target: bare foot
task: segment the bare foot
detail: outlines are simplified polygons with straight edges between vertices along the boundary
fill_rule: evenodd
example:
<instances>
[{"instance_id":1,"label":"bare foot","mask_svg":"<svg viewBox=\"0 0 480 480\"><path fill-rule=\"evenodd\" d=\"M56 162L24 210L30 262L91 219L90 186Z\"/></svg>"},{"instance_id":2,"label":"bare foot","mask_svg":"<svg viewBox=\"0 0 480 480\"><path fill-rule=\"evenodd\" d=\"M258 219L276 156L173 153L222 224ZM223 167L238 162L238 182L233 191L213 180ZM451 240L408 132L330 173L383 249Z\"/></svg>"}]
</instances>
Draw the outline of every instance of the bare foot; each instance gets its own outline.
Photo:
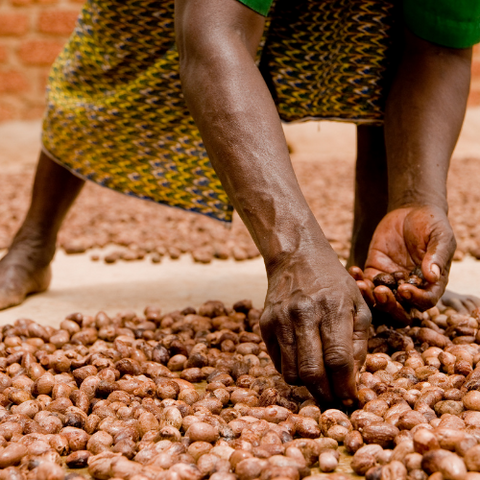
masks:
<instances>
[{"instance_id":1,"label":"bare foot","mask_svg":"<svg viewBox=\"0 0 480 480\"><path fill-rule=\"evenodd\" d=\"M20 241L14 244L9 251L0 261L0 310L8 308L22 303L29 294L42 292L48 289L51 279L51 274L50 261L53 256L45 249L40 249L29 244L29 241Z\"/></svg>"},{"instance_id":2,"label":"bare foot","mask_svg":"<svg viewBox=\"0 0 480 480\"><path fill-rule=\"evenodd\" d=\"M464 295L448 290L447 289L438 304L438 306L441 310L448 307L452 308L458 312L462 314L470 314L476 309L480 307L480 298L473 295Z\"/></svg>"}]
</instances>

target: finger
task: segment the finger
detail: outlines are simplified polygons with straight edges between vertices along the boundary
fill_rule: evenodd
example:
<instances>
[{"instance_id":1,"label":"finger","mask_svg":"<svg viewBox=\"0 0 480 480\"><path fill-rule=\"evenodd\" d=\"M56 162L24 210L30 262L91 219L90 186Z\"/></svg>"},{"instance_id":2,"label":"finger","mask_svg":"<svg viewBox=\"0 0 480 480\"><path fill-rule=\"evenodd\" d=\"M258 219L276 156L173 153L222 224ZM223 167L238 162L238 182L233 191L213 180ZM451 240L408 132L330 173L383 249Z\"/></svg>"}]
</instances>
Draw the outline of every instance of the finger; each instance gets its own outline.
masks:
<instances>
[{"instance_id":1,"label":"finger","mask_svg":"<svg viewBox=\"0 0 480 480\"><path fill-rule=\"evenodd\" d=\"M354 266L353 266L348 269L349 274L356 280L356 281L365 279L364 278L364 274L363 271L360 267Z\"/></svg>"},{"instance_id":2,"label":"finger","mask_svg":"<svg viewBox=\"0 0 480 480\"><path fill-rule=\"evenodd\" d=\"M373 289L373 295L375 303L375 307L380 309L383 311L390 311L394 309L397 301L393 292L386 286L381 285Z\"/></svg>"},{"instance_id":3,"label":"finger","mask_svg":"<svg viewBox=\"0 0 480 480\"><path fill-rule=\"evenodd\" d=\"M321 330L321 339L323 350L323 359L325 367L336 397L345 402L345 405L351 405L351 401L356 399L355 367L354 362L353 335L354 312L342 313L338 312L335 318L328 318L322 319Z\"/></svg>"},{"instance_id":4,"label":"finger","mask_svg":"<svg viewBox=\"0 0 480 480\"><path fill-rule=\"evenodd\" d=\"M372 316L369 308L362 304L359 308L354 318L353 335L353 353L355 365L355 372L356 376L364 364L366 359L368 344L369 330L372 320Z\"/></svg>"},{"instance_id":5,"label":"finger","mask_svg":"<svg viewBox=\"0 0 480 480\"><path fill-rule=\"evenodd\" d=\"M439 232L432 236L428 243L426 252L422 262L422 272L426 280L430 283L435 283L440 281L442 277L448 276L448 273L455 249L455 240L452 233L451 235L449 230L442 230Z\"/></svg>"},{"instance_id":6,"label":"finger","mask_svg":"<svg viewBox=\"0 0 480 480\"><path fill-rule=\"evenodd\" d=\"M304 384L317 401L321 404L333 402L333 398L328 377L325 370L320 332L317 321L313 318L306 321L297 321L295 325L295 329L298 340L297 358L298 362L298 370L299 376Z\"/></svg>"},{"instance_id":7,"label":"finger","mask_svg":"<svg viewBox=\"0 0 480 480\"><path fill-rule=\"evenodd\" d=\"M281 353L280 348L277 341L276 341L275 337L271 337L268 342L266 340L265 342L267 349L268 352L273 362L276 369L279 373L282 373Z\"/></svg>"},{"instance_id":8,"label":"finger","mask_svg":"<svg viewBox=\"0 0 480 480\"><path fill-rule=\"evenodd\" d=\"M441 312L447 308L447 306L443 301L443 297L442 297L437 304L437 307L440 311Z\"/></svg>"},{"instance_id":9,"label":"finger","mask_svg":"<svg viewBox=\"0 0 480 480\"><path fill-rule=\"evenodd\" d=\"M276 369L279 373L282 373L281 359L281 355L280 348L277 341L276 336L274 333L274 326L273 322L269 319L265 319L262 317L260 321L260 326L261 334L262 338L265 343L268 352L273 362Z\"/></svg>"},{"instance_id":10,"label":"finger","mask_svg":"<svg viewBox=\"0 0 480 480\"><path fill-rule=\"evenodd\" d=\"M443 293L443 289L441 285L437 284L429 284L426 288L422 289L410 284L406 283L398 286L398 296L420 310L424 311L436 305L440 299Z\"/></svg>"},{"instance_id":11,"label":"finger","mask_svg":"<svg viewBox=\"0 0 480 480\"><path fill-rule=\"evenodd\" d=\"M448 299L448 300L443 303L448 307L452 308L459 313L464 314L468 314L468 311L461 300L457 298Z\"/></svg>"},{"instance_id":12,"label":"finger","mask_svg":"<svg viewBox=\"0 0 480 480\"><path fill-rule=\"evenodd\" d=\"M454 299L459 301L464 307L470 313L477 309L480 305L480 298L473 295L463 295L455 293L456 292L446 291L442 298L446 305L450 299Z\"/></svg>"},{"instance_id":13,"label":"finger","mask_svg":"<svg viewBox=\"0 0 480 480\"><path fill-rule=\"evenodd\" d=\"M472 299L468 298L463 301L463 303L464 305L468 311L469 315L470 314L478 307Z\"/></svg>"},{"instance_id":14,"label":"finger","mask_svg":"<svg viewBox=\"0 0 480 480\"><path fill-rule=\"evenodd\" d=\"M373 294L373 290L369 284L369 282L362 280L363 281L359 280L356 281L358 288L359 288L362 295L362 296L369 306L373 307L375 303L375 299Z\"/></svg>"},{"instance_id":15,"label":"finger","mask_svg":"<svg viewBox=\"0 0 480 480\"><path fill-rule=\"evenodd\" d=\"M480 298L474 295L468 296L469 301L471 301L475 306L475 308L479 308L480 306Z\"/></svg>"},{"instance_id":16,"label":"finger","mask_svg":"<svg viewBox=\"0 0 480 480\"><path fill-rule=\"evenodd\" d=\"M287 383L294 385L299 383L299 380L297 364L297 354L296 337L290 319L283 318L279 318L277 322L276 331L281 357L281 371L284 378Z\"/></svg>"},{"instance_id":17,"label":"finger","mask_svg":"<svg viewBox=\"0 0 480 480\"><path fill-rule=\"evenodd\" d=\"M374 289L373 293L376 301L375 307L382 311L387 313L403 324L408 325L411 323L411 317L402 305L398 302L393 293L388 287L383 286L379 286Z\"/></svg>"}]
</instances>

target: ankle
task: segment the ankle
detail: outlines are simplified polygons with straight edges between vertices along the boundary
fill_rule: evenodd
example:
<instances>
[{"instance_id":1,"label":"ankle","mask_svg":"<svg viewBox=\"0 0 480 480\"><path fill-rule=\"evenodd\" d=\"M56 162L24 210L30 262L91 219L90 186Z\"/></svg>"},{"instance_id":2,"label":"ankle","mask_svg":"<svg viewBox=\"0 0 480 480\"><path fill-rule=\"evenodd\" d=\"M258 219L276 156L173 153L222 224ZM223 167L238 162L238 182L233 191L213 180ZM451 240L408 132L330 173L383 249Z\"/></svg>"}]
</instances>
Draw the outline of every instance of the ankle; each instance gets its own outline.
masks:
<instances>
[{"instance_id":1,"label":"ankle","mask_svg":"<svg viewBox=\"0 0 480 480\"><path fill-rule=\"evenodd\" d=\"M47 266L53 259L56 249L56 235L52 236L50 232L43 232L39 229L32 228L24 224L17 233L14 238L9 249L9 252L22 252L28 260Z\"/></svg>"}]
</instances>

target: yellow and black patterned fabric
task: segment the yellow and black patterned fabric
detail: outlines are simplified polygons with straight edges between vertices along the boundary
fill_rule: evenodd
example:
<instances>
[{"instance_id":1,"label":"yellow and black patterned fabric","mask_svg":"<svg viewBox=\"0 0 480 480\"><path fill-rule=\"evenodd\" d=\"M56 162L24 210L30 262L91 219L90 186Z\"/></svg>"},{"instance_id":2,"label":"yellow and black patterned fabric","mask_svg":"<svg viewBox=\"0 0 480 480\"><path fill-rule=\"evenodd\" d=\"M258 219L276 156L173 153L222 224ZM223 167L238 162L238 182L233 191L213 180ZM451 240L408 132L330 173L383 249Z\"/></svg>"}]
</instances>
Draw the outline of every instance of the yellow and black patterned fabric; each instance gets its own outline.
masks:
<instances>
[{"instance_id":1,"label":"yellow and black patterned fabric","mask_svg":"<svg viewBox=\"0 0 480 480\"><path fill-rule=\"evenodd\" d=\"M202 214L224 221L231 221L233 209L208 159L199 133L188 111L182 95L178 67L178 56L174 43L174 0L88 0L84 7L72 36L53 66L50 76L42 139L45 151L58 162L79 176L128 195ZM260 57L260 66L283 120L331 119L361 123L382 123L385 89L388 82L389 52L393 44L396 14L393 2L385 0L279 0L272 11L270 25L266 32Z\"/></svg>"},{"instance_id":2,"label":"yellow and black patterned fabric","mask_svg":"<svg viewBox=\"0 0 480 480\"><path fill-rule=\"evenodd\" d=\"M376 124L382 123L385 97L385 91L388 86L390 74L389 66L397 45L397 31L395 21L402 16L398 6L393 1L371 0L301 0L293 2L289 0L278 0L274 7L259 66L274 97L281 119L288 122L311 119L324 119Z\"/></svg>"}]
</instances>

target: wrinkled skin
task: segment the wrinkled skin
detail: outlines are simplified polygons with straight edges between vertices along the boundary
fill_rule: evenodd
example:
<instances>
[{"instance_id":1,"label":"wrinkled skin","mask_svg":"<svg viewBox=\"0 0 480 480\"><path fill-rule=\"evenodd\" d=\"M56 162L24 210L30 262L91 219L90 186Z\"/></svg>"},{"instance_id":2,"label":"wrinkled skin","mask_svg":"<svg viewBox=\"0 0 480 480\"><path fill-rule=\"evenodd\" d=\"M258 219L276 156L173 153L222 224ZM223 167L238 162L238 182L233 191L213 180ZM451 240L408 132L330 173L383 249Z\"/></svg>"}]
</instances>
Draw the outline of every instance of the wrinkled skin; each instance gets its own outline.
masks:
<instances>
[{"instance_id":1,"label":"wrinkled skin","mask_svg":"<svg viewBox=\"0 0 480 480\"><path fill-rule=\"evenodd\" d=\"M263 18L234 0L176 1L176 31L181 63L181 77L185 99L201 133L212 163L233 204L249 230L265 261L269 285L261 324L262 334L270 354L288 382L303 382L319 401L337 399L348 403L355 398L355 361L360 365L366 353L366 332L370 319L354 286L347 278L306 203L293 171L275 105L253 60L264 25ZM471 50L459 51L434 45L406 31L403 55L387 101L384 129L388 178L386 216L373 226L375 231L369 250L367 276L382 269L407 270L424 249L429 259L435 238L446 237L448 246L434 255L440 273L426 260L427 277L433 284L426 292L406 291L422 309L439 299L444 290L454 246L451 230L446 219L446 179L450 158L463 121L468 93ZM394 315L408 317L406 310L388 299L382 303ZM378 300L383 302L385 293L371 292ZM363 236L364 245L371 243Z\"/></svg>"},{"instance_id":2,"label":"wrinkled skin","mask_svg":"<svg viewBox=\"0 0 480 480\"><path fill-rule=\"evenodd\" d=\"M364 156L357 160L355 208L355 220L352 240L358 240L352 250L348 265L369 305L385 312L404 323L410 322L414 308L424 310L434 306L444 293L455 246L455 241L447 216L446 182L450 160L463 122L470 81L471 49L453 49L430 43L406 31L404 51L387 102L384 127L384 148L377 147L372 158ZM424 276L429 283L424 292L412 286L402 285L398 291L398 299L385 287L373 288L372 279L378 272L392 273L399 270L408 273L415 265L421 265ZM468 312L480 300L473 297L463 298L449 291L444 302L453 302L460 311ZM382 143L377 131L375 141L377 146ZM365 270L365 278L360 271L353 266L358 266ZM375 174L370 179L368 172L373 170Z\"/></svg>"},{"instance_id":3,"label":"wrinkled skin","mask_svg":"<svg viewBox=\"0 0 480 480\"><path fill-rule=\"evenodd\" d=\"M334 254L327 258L322 251L314 253L306 252L290 257L268 273L269 285L264 311L260 322L262 335L276 367L283 374L287 383L308 385L310 391L319 402L332 402L335 398L343 400L347 406L356 395L355 377L365 359L371 316L353 280L344 275L344 270Z\"/></svg>"},{"instance_id":4,"label":"wrinkled skin","mask_svg":"<svg viewBox=\"0 0 480 480\"><path fill-rule=\"evenodd\" d=\"M340 263L308 206L297 182L276 108L267 87L254 62L255 53L264 27L264 18L234 0L205 0L201 2L178 0L176 14L177 41L181 62L181 78L186 101L201 133L212 163L233 204L249 230L265 261L269 285L261 327L268 350L288 382L305 384L318 401L341 399L348 405L355 397L355 371L364 360L366 353L366 333L370 320L370 313L354 282Z\"/></svg>"}]
</instances>

